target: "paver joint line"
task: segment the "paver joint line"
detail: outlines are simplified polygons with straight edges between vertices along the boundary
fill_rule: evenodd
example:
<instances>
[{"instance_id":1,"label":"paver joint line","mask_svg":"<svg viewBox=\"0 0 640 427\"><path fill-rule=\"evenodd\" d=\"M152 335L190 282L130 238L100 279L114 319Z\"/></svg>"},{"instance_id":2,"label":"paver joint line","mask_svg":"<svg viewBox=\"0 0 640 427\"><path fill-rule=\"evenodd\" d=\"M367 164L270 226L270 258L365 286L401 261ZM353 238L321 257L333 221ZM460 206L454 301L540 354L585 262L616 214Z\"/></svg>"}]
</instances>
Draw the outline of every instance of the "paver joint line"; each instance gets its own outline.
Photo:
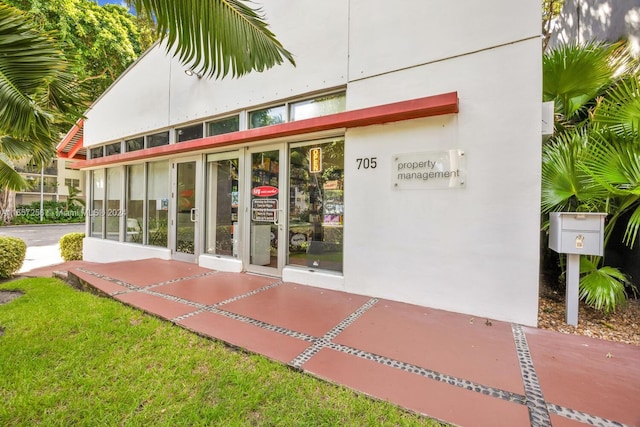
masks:
<instances>
[{"instance_id":1,"label":"paver joint line","mask_svg":"<svg viewBox=\"0 0 640 427\"><path fill-rule=\"evenodd\" d=\"M239 314L220 309L215 307L207 307L206 310L216 314L222 315L226 317L259 327L266 330L279 333L283 335L309 342L313 342L318 338L297 331L271 324Z\"/></svg>"},{"instance_id":2,"label":"paver joint line","mask_svg":"<svg viewBox=\"0 0 640 427\"><path fill-rule=\"evenodd\" d=\"M602 427L633 427L616 421L610 420L595 416L576 410L567 408L554 404L548 403L547 406L549 412L566 418L590 425Z\"/></svg>"},{"instance_id":3,"label":"paver joint line","mask_svg":"<svg viewBox=\"0 0 640 427\"><path fill-rule=\"evenodd\" d=\"M257 294L281 285L282 280L211 305L203 304L151 290L160 286L200 277L213 275L218 272L207 272L192 276L178 278L144 287L138 287L127 282L79 267L79 271L124 287L129 290L112 293L111 296L135 292L151 295L195 307L195 310L170 320L176 324L185 319L204 312L210 312L264 329L312 343L287 365L304 372L303 365L324 348L351 355L433 380L506 401L527 406L532 427L545 427L551 425L549 413L586 424L607 427L628 427L624 424L544 401L542 392L533 363L524 331L521 325L511 325L525 391L524 395L484 385L435 371L426 368L333 342L336 337L378 302L378 298L372 298L352 313L321 337L317 337L225 310L221 308L225 305Z\"/></svg>"},{"instance_id":4,"label":"paver joint line","mask_svg":"<svg viewBox=\"0 0 640 427\"><path fill-rule=\"evenodd\" d=\"M547 408L532 360L525 334L521 326L517 324L512 324L512 332L515 344L525 391L526 401L526 405L529 411L531 426L536 427L543 427L551 425L550 417Z\"/></svg>"},{"instance_id":5,"label":"paver joint line","mask_svg":"<svg viewBox=\"0 0 640 427\"><path fill-rule=\"evenodd\" d=\"M323 336L315 340L311 346L306 349L289 363L293 367L301 369L303 364L307 362L323 348L328 347L337 336L379 301L377 298L372 298L340 322Z\"/></svg>"},{"instance_id":6,"label":"paver joint line","mask_svg":"<svg viewBox=\"0 0 640 427\"><path fill-rule=\"evenodd\" d=\"M516 324L512 324L512 329L522 375L527 403L526 404L529 410L531 425L535 427L539 426L543 427L551 424L549 412L559 416L591 425L606 427L615 427L624 426L624 424L582 412L546 402L543 395L533 363L525 333L521 325Z\"/></svg>"},{"instance_id":7,"label":"paver joint line","mask_svg":"<svg viewBox=\"0 0 640 427\"><path fill-rule=\"evenodd\" d=\"M279 281L271 284L240 295L238 295L223 301L209 305L203 305L197 310L175 318L170 321L176 322L181 321L193 316L201 313L205 311L215 312L216 313L225 315L227 317L231 317L231 315L235 315L235 313L228 312L224 310L217 310L218 307L243 299L257 294L281 285L283 282Z\"/></svg>"},{"instance_id":8,"label":"paver joint line","mask_svg":"<svg viewBox=\"0 0 640 427\"><path fill-rule=\"evenodd\" d=\"M204 277L213 276L219 273L216 271L212 271L210 272L205 272L197 274L190 276L185 276L154 284L152 284L142 288L143 290L147 290L166 285L182 281L194 279Z\"/></svg>"}]
</instances>

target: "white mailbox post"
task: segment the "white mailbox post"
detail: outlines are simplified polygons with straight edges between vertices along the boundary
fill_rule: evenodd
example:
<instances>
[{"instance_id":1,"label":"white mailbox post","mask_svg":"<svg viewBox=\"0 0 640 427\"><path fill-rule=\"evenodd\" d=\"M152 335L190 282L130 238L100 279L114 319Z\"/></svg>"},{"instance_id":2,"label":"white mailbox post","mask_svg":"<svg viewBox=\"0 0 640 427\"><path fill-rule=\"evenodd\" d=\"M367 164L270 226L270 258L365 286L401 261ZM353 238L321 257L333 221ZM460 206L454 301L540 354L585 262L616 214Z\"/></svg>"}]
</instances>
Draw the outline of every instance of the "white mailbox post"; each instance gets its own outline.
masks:
<instances>
[{"instance_id":1,"label":"white mailbox post","mask_svg":"<svg viewBox=\"0 0 640 427\"><path fill-rule=\"evenodd\" d=\"M566 323L576 326L578 322L579 284L580 264L580 255L593 255L602 256L604 252L604 223L607 213L557 212L550 213L549 247L556 252L567 254L566 285Z\"/></svg>"}]
</instances>

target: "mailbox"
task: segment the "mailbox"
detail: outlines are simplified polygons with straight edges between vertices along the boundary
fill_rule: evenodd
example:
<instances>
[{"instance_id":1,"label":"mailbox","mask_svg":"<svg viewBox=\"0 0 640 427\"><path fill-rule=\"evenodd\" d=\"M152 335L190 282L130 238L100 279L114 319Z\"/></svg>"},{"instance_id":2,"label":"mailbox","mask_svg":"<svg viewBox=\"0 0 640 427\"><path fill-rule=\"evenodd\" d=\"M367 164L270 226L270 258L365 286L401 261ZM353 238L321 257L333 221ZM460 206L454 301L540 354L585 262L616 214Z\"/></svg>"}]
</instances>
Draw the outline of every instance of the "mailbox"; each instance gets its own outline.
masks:
<instances>
[{"instance_id":1,"label":"mailbox","mask_svg":"<svg viewBox=\"0 0 640 427\"><path fill-rule=\"evenodd\" d=\"M570 212L554 212L550 214L549 247L553 250L559 253L585 255L595 255L602 256L604 252L603 248L604 234L604 221L607 215L606 213Z\"/></svg>"}]
</instances>

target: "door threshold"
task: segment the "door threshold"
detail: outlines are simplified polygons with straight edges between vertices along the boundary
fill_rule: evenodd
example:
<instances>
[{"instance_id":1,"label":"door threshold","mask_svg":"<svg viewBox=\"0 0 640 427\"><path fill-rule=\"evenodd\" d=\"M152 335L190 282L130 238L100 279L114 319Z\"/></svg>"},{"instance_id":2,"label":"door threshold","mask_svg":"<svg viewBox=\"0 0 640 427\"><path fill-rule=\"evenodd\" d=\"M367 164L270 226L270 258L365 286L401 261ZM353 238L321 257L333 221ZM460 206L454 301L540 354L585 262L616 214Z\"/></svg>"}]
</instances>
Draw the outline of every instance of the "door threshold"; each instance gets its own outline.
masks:
<instances>
[{"instance_id":1,"label":"door threshold","mask_svg":"<svg viewBox=\"0 0 640 427\"><path fill-rule=\"evenodd\" d=\"M282 279L282 275L275 275L264 273L254 272L246 271L243 273L247 274L262 277L266 277L273 278Z\"/></svg>"}]
</instances>

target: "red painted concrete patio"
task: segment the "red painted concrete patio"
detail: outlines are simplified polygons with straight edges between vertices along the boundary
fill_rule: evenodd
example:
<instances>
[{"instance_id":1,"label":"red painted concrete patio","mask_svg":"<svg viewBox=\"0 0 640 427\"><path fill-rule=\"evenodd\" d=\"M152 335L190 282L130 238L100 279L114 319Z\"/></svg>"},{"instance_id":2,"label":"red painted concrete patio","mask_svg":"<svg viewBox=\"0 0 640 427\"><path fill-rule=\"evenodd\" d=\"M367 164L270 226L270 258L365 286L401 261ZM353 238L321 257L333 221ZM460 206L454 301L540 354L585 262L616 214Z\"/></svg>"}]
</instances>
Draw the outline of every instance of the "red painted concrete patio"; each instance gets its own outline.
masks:
<instances>
[{"instance_id":1,"label":"red painted concrete patio","mask_svg":"<svg viewBox=\"0 0 640 427\"><path fill-rule=\"evenodd\" d=\"M640 347L559 333L371 297L283 282L275 278L213 271L182 262L152 259L103 264L75 262L33 271L30 275L48 275L55 270L68 270L70 278L124 303L153 314L193 331L284 363L310 374L443 421L464 426L573 426L588 425L615 426L640 426Z\"/></svg>"}]
</instances>

